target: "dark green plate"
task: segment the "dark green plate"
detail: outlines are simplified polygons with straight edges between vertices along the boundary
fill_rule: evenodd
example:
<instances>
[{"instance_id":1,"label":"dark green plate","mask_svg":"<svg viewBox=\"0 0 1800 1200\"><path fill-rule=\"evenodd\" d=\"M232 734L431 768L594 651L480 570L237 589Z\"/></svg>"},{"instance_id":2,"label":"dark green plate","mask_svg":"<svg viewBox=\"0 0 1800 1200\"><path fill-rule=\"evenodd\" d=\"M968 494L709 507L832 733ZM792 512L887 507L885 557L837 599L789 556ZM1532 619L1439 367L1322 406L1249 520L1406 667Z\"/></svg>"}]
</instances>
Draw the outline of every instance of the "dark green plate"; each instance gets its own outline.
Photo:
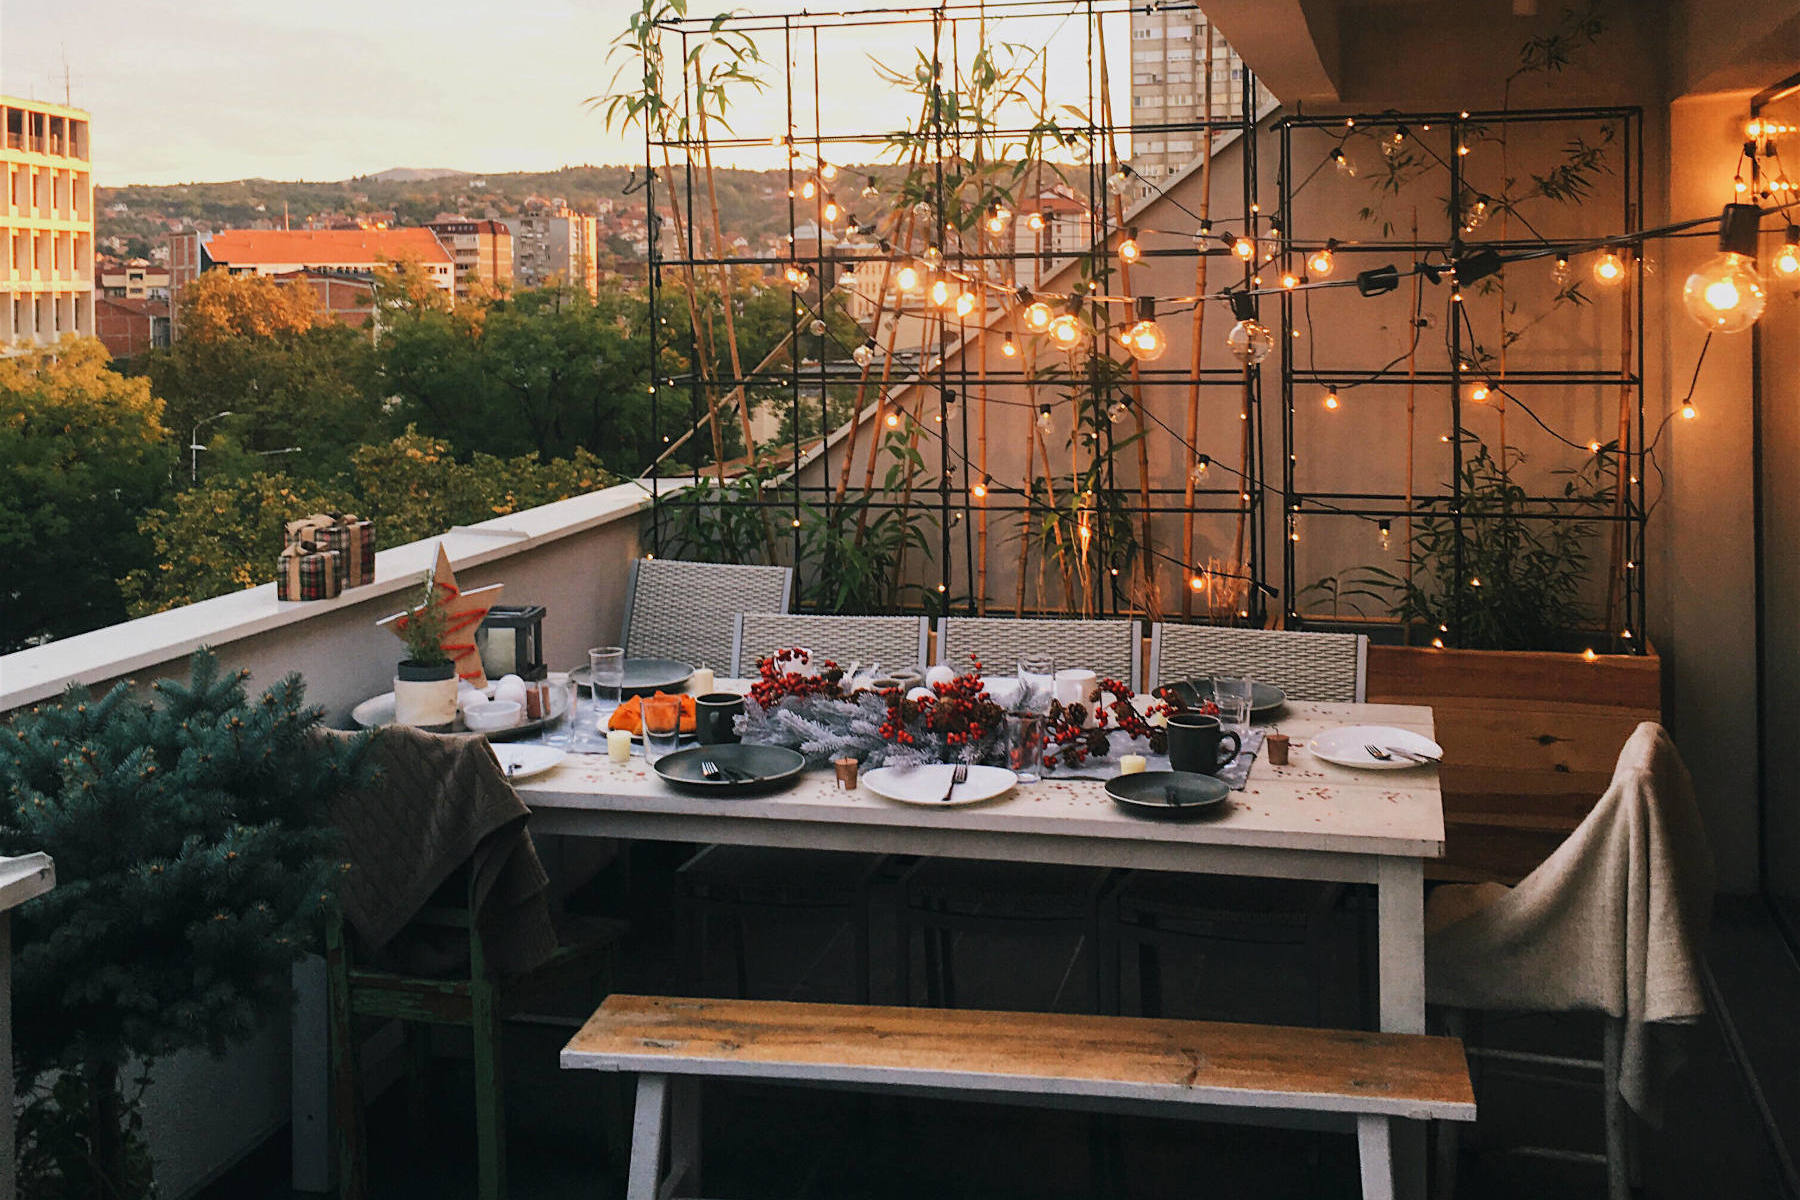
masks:
<instances>
[{"instance_id":1,"label":"dark green plate","mask_svg":"<svg viewBox=\"0 0 1800 1200\"><path fill-rule=\"evenodd\" d=\"M1214 815L1222 810L1231 790L1225 782L1213 776L1192 772L1170 771L1149 771L1115 777L1106 783L1106 791L1114 801L1136 815L1167 819L1185 819Z\"/></svg>"},{"instance_id":2,"label":"dark green plate","mask_svg":"<svg viewBox=\"0 0 1800 1200\"><path fill-rule=\"evenodd\" d=\"M652 694L656 692L677 693L683 691L694 669L691 664L679 660L665 659L641 659L627 658L624 662L623 697ZM580 666L571 671L570 675L582 693L591 692L590 667Z\"/></svg>"},{"instance_id":3,"label":"dark green plate","mask_svg":"<svg viewBox=\"0 0 1800 1200\"><path fill-rule=\"evenodd\" d=\"M805 765L805 758L796 751L783 747L755 744L728 743L689 747L666 755L653 764L654 771L667 782L682 790L711 795L733 795L778 790L791 785L799 776ZM720 768L723 777L709 780L701 770L701 761L710 761Z\"/></svg>"},{"instance_id":4,"label":"dark green plate","mask_svg":"<svg viewBox=\"0 0 1800 1200\"><path fill-rule=\"evenodd\" d=\"M1273 713L1285 704L1287 697L1284 690L1276 686L1252 680L1252 718L1259 718ZM1199 677L1182 681L1168 686L1175 690L1185 704L1191 708L1212 700L1212 677Z\"/></svg>"}]
</instances>

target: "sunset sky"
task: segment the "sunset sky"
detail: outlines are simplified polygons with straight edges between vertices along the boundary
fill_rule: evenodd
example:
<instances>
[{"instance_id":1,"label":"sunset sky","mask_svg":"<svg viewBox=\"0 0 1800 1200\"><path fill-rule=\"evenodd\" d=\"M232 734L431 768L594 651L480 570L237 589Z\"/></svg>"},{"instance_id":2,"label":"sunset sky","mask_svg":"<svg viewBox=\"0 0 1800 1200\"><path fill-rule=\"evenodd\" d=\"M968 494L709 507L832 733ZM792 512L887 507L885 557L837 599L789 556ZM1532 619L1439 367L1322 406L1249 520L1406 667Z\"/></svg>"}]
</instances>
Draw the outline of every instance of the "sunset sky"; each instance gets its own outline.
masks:
<instances>
[{"instance_id":1,"label":"sunset sky","mask_svg":"<svg viewBox=\"0 0 1800 1200\"><path fill-rule=\"evenodd\" d=\"M386 0L313 0L297 6L235 0L0 0L0 93L61 102L66 68L71 102L92 111L96 182L104 185L266 178L332 180L394 167L444 167L483 172L552 169L566 164L639 161L642 142L613 136L582 101L605 90L613 74L605 52L637 6L632 0ZM906 70L929 25L899 30L828 30L819 37L825 132L864 131L892 126L913 103L877 80L870 59L875 55ZM1061 99L1079 104L1088 91L1081 22L1058 17L1007 22L1001 37L1049 47L1050 85ZM763 42L770 86L761 98L746 95L736 128L756 137L780 132L785 108L777 38ZM812 120L811 35L797 35L794 50L799 120ZM1118 63L1129 46L1121 17L1108 22L1109 58ZM874 155L844 147L836 158L858 162ZM775 165L764 152L740 157L745 165ZM1115 103L1125 103L1124 77L1114 68ZM791 11L801 6L768 4L757 11Z\"/></svg>"}]
</instances>

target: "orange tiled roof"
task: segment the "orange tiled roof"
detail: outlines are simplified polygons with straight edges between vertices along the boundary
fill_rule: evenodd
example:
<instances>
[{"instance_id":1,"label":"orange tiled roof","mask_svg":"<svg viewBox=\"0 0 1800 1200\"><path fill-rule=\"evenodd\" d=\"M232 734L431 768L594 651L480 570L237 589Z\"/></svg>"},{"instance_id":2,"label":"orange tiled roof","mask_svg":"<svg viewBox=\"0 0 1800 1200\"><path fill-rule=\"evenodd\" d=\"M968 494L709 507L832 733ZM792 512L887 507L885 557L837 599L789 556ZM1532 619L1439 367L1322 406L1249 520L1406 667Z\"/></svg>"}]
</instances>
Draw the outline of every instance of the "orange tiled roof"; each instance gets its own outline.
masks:
<instances>
[{"instance_id":1,"label":"orange tiled roof","mask_svg":"<svg viewBox=\"0 0 1800 1200\"><path fill-rule=\"evenodd\" d=\"M372 267L382 261L409 258L425 262L453 262L451 256L429 229L419 228L392 229L304 230L229 230L217 232L206 246L207 253L214 262L245 266L259 264L360 265Z\"/></svg>"}]
</instances>

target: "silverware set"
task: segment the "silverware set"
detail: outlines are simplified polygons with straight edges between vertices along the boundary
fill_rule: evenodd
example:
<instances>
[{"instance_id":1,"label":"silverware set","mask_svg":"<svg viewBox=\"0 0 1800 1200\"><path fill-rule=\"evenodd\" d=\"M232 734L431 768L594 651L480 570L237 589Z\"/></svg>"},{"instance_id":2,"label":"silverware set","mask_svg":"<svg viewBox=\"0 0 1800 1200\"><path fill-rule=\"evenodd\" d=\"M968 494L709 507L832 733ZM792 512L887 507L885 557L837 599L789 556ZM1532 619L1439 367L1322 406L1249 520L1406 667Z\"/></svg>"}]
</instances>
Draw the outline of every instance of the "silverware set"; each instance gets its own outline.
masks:
<instances>
[{"instance_id":1,"label":"silverware set","mask_svg":"<svg viewBox=\"0 0 1800 1200\"><path fill-rule=\"evenodd\" d=\"M1371 758L1384 762L1397 758L1418 763L1441 764L1441 759L1396 747L1383 747L1373 744L1366 744L1364 748Z\"/></svg>"}]
</instances>

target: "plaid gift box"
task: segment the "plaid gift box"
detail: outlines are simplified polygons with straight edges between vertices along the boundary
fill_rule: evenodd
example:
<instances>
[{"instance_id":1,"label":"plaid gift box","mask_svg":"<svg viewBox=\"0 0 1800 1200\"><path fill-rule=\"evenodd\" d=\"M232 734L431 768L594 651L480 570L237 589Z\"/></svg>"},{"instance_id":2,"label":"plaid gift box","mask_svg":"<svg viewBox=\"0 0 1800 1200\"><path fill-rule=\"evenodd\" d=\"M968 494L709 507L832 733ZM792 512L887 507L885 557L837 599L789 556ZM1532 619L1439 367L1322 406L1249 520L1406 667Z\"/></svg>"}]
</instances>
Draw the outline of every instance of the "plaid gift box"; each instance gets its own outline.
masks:
<instances>
[{"instance_id":1,"label":"plaid gift box","mask_svg":"<svg viewBox=\"0 0 1800 1200\"><path fill-rule=\"evenodd\" d=\"M304 601L336 598L341 592L343 584L339 571L339 552L309 541L303 541L284 548L278 558L277 588L279 601Z\"/></svg>"},{"instance_id":2,"label":"plaid gift box","mask_svg":"<svg viewBox=\"0 0 1800 1200\"><path fill-rule=\"evenodd\" d=\"M343 587L355 587L374 582L374 566L373 523L351 514L321 513L286 523L286 534L289 545L308 540L336 553L339 558L339 573Z\"/></svg>"}]
</instances>

